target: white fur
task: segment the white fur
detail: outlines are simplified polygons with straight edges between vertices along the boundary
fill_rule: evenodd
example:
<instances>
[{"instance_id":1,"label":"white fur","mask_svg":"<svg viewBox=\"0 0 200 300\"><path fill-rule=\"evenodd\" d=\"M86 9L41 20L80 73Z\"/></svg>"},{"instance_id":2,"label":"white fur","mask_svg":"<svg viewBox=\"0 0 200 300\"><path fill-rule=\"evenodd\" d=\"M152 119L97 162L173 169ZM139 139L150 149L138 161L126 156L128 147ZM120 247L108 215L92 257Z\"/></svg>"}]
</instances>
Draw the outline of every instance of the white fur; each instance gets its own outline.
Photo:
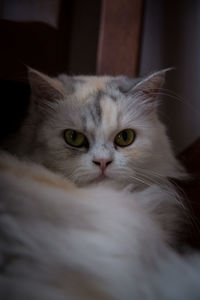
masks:
<instances>
[{"instance_id":1,"label":"white fur","mask_svg":"<svg viewBox=\"0 0 200 300\"><path fill-rule=\"evenodd\" d=\"M155 215L159 201L150 207L146 205L147 197L152 199L153 204L156 193L151 186L148 191L133 194L126 191L117 192L107 186L101 186L79 189L68 183L61 177L52 173L41 167L33 164L20 161L8 156L3 155L0 161L1 165L0 184L1 197L0 216L1 239L0 243L1 265L0 288L2 299L47 300L78 299L125 299L129 300L152 299L198 299L200 293L198 268L193 268L196 263L200 264L199 257L194 264L185 262L166 246L166 235L159 225ZM51 186L47 179L54 183L60 182L64 187ZM40 174L39 180L36 174Z\"/></svg>"}]
</instances>

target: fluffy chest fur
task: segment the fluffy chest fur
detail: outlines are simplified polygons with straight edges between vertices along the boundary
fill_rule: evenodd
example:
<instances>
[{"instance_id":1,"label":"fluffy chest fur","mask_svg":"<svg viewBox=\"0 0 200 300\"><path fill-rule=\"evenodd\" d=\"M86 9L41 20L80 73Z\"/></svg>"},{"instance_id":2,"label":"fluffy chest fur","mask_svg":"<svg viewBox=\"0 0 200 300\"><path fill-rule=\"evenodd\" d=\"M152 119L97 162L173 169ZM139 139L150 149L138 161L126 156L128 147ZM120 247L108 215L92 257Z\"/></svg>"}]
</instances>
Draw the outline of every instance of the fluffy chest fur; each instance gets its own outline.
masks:
<instances>
[{"instance_id":1,"label":"fluffy chest fur","mask_svg":"<svg viewBox=\"0 0 200 300\"><path fill-rule=\"evenodd\" d=\"M79 189L62 177L54 174L36 164L23 162L2 153L0 161L0 171L1 211L0 222L1 234L0 249L2 274L0 278L0 285L1 295L7 299L57 299L134 299L149 299L148 295L153 296L152 284L145 283L148 292L144 292L142 282L150 281L158 255L161 255L166 241L172 241L171 230L174 226L173 210L165 210L165 216L159 209L165 205L172 208L170 201L163 190L153 186L142 192L116 191L106 185Z\"/></svg>"},{"instance_id":2,"label":"fluffy chest fur","mask_svg":"<svg viewBox=\"0 0 200 300\"><path fill-rule=\"evenodd\" d=\"M0 245L0 290L2 299L58 300L71 299L81 300L104 299L108 300L157 299L171 300L184 299L198 299L200 293L199 288L199 271L196 266L199 262L199 257L191 261L185 261L167 247L166 243L173 240L173 233L176 226L177 217L173 208L175 197L170 193L157 186L151 186L141 192L117 191L107 185L100 185L87 188L78 188L63 177L55 174L36 164L21 161L9 155L1 153L0 160L0 230L1 234Z\"/></svg>"}]
</instances>

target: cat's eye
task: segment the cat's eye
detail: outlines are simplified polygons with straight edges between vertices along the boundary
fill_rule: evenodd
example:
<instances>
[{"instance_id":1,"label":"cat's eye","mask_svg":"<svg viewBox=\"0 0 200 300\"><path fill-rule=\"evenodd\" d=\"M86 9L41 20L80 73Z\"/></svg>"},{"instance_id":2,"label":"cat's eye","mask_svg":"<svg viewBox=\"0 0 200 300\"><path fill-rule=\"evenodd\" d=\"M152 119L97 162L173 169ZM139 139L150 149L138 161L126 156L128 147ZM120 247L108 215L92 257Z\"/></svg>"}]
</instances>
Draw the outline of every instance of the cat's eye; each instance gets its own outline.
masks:
<instances>
[{"instance_id":1,"label":"cat's eye","mask_svg":"<svg viewBox=\"0 0 200 300\"><path fill-rule=\"evenodd\" d=\"M135 133L133 129L125 129L123 130L117 134L114 140L114 142L117 146L124 147L131 145L134 141L135 137Z\"/></svg>"},{"instance_id":2,"label":"cat's eye","mask_svg":"<svg viewBox=\"0 0 200 300\"><path fill-rule=\"evenodd\" d=\"M66 129L64 133L64 138L67 144L68 144L73 147L88 147L89 144L87 139L84 134L78 131L70 129Z\"/></svg>"}]
</instances>

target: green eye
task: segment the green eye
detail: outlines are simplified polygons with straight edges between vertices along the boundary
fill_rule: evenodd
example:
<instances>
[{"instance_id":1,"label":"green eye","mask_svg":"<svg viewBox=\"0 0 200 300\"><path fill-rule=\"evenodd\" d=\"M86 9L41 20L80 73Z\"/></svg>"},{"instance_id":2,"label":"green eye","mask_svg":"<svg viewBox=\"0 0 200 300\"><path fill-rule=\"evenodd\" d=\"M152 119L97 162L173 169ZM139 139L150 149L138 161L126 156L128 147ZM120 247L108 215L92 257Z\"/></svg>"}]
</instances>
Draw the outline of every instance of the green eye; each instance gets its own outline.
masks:
<instances>
[{"instance_id":1,"label":"green eye","mask_svg":"<svg viewBox=\"0 0 200 300\"><path fill-rule=\"evenodd\" d=\"M64 138L67 144L71 145L69 146L77 147L88 146L88 141L84 134L80 132L70 129L66 129L68 130L65 130L64 134Z\"/></svg>"},{"instance_id":2,"label":"green eye","mask_svg":"<svg viewBox=\"0 0 200 300\"><path fill-rule=\"evenodd\" d=\"M114 140L114 142L117 146L124 147L128 146L133 143L133 142L135 138L135 134L134 130L130 129L124 129L123 131L119 132L116 136Z\"/></svg>"}]
</instances>

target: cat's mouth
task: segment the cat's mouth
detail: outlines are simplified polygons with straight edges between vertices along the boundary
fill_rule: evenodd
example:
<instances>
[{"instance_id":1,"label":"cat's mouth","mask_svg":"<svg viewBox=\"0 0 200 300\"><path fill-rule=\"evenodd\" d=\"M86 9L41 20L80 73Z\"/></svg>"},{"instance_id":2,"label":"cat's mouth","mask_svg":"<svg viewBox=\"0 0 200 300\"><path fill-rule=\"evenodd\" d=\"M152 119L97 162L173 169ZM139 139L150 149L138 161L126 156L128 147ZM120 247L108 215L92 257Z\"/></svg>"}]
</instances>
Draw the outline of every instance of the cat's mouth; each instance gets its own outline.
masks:
<instances>
[{"instance_id":1,"label":"cat's mouth","mask_svg":"<svg viewBox=\"0 0 200 300\"><path fill-rule=\"evenodd\" d=\"M108 177L103 173L101 174L93 179L92 179L91 183L99 183L107 179Z\"/></svg>"}]
</instances>

